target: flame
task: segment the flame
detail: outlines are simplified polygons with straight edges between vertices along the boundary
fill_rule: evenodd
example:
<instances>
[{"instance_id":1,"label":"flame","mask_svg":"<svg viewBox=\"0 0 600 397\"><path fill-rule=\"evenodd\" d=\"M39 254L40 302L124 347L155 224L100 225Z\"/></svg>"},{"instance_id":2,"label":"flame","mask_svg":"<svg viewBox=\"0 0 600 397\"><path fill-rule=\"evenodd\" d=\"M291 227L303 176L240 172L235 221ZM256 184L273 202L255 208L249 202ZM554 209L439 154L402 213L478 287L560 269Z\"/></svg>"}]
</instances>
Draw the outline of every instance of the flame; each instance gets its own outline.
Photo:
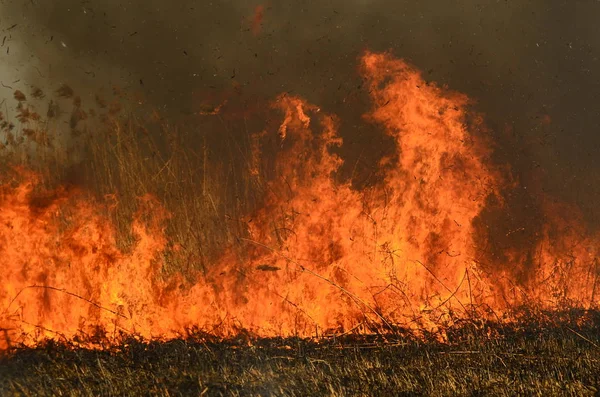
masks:
<instances>
[{"instance_id":1,"label":"flame","mask_svg":"<svg viewBox=\"0 0 600 397\"><path fill-rule=\"evenodd\" d=\"M254 10L253 15L251 19L251 30L253 35L256 36L260 34L263 26L265 7L264 5L257 5Z\"/></svg>"},{"instance_id":2,"label":"flame","mask_svg":"<svg viewBox=\"0 0 600 397\"><path fill-rule=\"evenodd\" d=\"M260 336L318 336L330 332L393 330L400 326L432 329L459 316L469 316L483 308L500 315L516 304L531 304L554 309L566 303L588 307L597 305L597 237L584 234L575 210L563 205L544 203L547 222L528 252L508 252L496 261L487 258L481 247L488 238L475 224L492 200L502 206L502 192L516 183L490 161L491 150L481 116L470 111L470 100L463 95L425 81L416 68L387 54L364 53L359 66L374 104L364 121L377 124L396 143L396 154L381 160L381 181L361 191L336 177L344 161L334 151L344 143L338 133L339 119L298 97L281 95L272 105L283 117L277 131L278 147L275 159L262 158L261 142L271 132L261 131L252 142L251 177L264 176L265 194L261 208L253 213L245 235L239 238L245 255L230 249L188 288L183 281L185 275L163 276L160 262L169 241L164 225L169 215L152 196L140 197L132 231L137 240L128 251L118 248L116 233L103 206L78 189L43 189L37 175L20 169L20 182L5 182L0 189L0 252L4 269L0 274L0 328L4 333L4 348L17 343L33 346L47 338L74 341L100 332L113 341L121 334L136 334L148 338L174 338L193 326L217 335L232 335L244 330Z\"/></svg>"}]
</instances>

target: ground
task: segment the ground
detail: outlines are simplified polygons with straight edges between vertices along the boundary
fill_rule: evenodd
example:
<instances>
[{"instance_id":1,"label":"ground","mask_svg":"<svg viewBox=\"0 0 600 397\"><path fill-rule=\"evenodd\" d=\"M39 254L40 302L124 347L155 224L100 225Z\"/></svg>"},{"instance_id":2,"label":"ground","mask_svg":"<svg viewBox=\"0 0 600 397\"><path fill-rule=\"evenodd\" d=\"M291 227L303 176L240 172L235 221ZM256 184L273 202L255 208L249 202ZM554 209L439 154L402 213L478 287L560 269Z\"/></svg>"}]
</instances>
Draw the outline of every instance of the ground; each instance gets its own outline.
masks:
<instances>
[{"instance_id":1,"label":"ground","mask_svg":"<svg viewBox=\"0 0 600 397\"><path fill-rule=\"evenodd\" d=\"M419 395L445 396L452 395L477 396L550 395L600 395L600 316L596 311L545 316L546 320L524 317L517 323L503 324L469 320L452 325L441 341L438 334L413 334L400 331L396 334L363 336L355 335L317 340L295 338L257 339L246 336L229 340L197 335L172 341L150 342L130 338L118 346L103 351L77 348L56 342L45 343L37 348L21 348L5 353L0 359L0 395L146 395L267 396L362 395L366 396Z\"/></svg>"}]
</instances>

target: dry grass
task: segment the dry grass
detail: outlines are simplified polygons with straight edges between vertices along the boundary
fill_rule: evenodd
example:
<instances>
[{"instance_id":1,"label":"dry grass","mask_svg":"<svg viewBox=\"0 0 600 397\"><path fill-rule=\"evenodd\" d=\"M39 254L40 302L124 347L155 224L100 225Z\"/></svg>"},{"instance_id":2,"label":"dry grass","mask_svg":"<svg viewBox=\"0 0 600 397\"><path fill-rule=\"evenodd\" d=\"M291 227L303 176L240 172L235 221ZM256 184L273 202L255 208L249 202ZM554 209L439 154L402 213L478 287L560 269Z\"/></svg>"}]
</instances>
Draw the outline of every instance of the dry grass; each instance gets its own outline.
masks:
<instances>
[{"instance_id":1,"label":"dry grass","mask_svg":"<svg viewBox=\"0 0 600 397\"><path fill-rule=\"evenodd\" d=\"M129 339L115 349L100 351L76 349L71 346L49 343L36 349L20 349L0 358L0 395L252 395L473 395L598 395L600 388L600 315L596 312L562 316L522 316L522 321L509 325L467 321L448 329L446 343L439 342L439 335L413 336L407 333L373 337L350 336L314 341L296 339L254 340L244 337L235 341L223 341L196 335L168 342L149 342ZM259 204L263 186L261 177L254 172L253 145L243 122L235 125L214 114L207 115L210 134L202 130L175 128L159 118L139 123L140 115L123 109L118 102L97 98L97 110L85 110L71 89L63 85L42 120L22 92L14 95L19 101L18 122L0 116L0 169L9 180L13 165L23 165L40 173L46 187L64 183L83 187L107 206L105 210L119 230L121 248L127 250L133 241L129 225L137 209L137 198L151 193L170 211L179 215L167 221L167 233L171 245L163 260L163 273L182 272L191 278L246 232L241 218ZM41 99L45 94L35 91L28 96Z\"/></svg>"},{"instance_id":2,"label":"dry grass","mask_svg":"<svg viewBox=\"0 0 600 397\"><path fill-rule=\"evenodd\" d=\"M198 335L168 342L147 342L130 339L111 351L81 350L51 343L36 349L24 349L0 359L0 395L151 395L264 396L269 395L302 396L312 395L339 396L353 395L376 396L404 395L459 396L496 395L574 396L597 395L600 388L600 313L585 313L586 321L580 322L582 313L564 315L552 314L559 321L543 323L524 316L520 322L509 325L466 322L451 328L448 343L414 337L409 334L365 337L351 336L314 341L298 339L268 339L256 340L245 338L221 341Z\"/></svg>"},{"instance_id":3,"label":"dry grass","mask_svg":"<svg viewBox=\"0 0 600 397\"><path fill-rule=\"evenodd\" d=\"M11 110L0 115L0 166L4 172L4 181L10 180L12 166L25 166L41 175L43 187L53 187L60 184L82 187L104 205L119 233L119 246L125 251L132 246L131 222L138 208L138 198L150 194L157 198L168 212L177 215L168 219L166 232L169 238L169 249L165 254L163 269L165 273L180 272L193 278L195 272L204 270L207 264L213 262L225 249L237 245L237 238L246 232L241 219L257 205L262 195L261 177L250 173L253 152L245 123L226 121L219 115L198 116L198 124L188 128L168 124L155 110L149 114L123 105L128 100L120 93L107 100L97 96L94 108L84 110L80 98L67 86L61 86L53 99L39 102L44 94L34 90L30 97L40 99L35 103L25 102L25 94L17 92L14 97L20 99L11 118L5 115ZM42 118L35 109L48 106L47 116Z\"/></svg>"}]
</instances>

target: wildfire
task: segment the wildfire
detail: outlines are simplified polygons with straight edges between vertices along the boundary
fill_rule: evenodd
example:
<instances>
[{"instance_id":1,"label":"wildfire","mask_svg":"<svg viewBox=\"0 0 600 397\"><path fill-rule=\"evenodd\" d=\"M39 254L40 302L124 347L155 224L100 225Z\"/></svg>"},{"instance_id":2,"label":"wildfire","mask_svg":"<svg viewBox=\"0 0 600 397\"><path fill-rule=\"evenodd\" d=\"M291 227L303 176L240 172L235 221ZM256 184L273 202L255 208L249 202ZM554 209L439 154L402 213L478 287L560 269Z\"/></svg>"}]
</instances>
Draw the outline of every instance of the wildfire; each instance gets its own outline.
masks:
<instances>
[{"instance_id":1,"label":"wildfire","mask_svg":"<svg viewBox=\"0 0 600 397\"><path fill-rule=\"evenodd\" d=\"M338 120L300 98L282 94L272 105L283 114L278 131L256 133L252 146L251 175L266 174L263 204L238 240L244 247L243 257L228 249L190 288L184 287L183 275L163 277L161 262L170 240L163 223L170 216L156 200L147 196L139 199L139 211L131 226L136 241L128 251L118 248L115 227L84 191L62 188L48 191L40 186L37 175L21 170L19 181L6 182L0 189L0 253L3 269L0 273L0 329L4 331L3 348L20 343L33 346L45 338L73 340L102 332L109 340L123 334L138 334L146 338L174 338L193 326L217 335L232 335L244 330L260 336L312 336L335 332L391 330L402 327L431 329L458 316L470 316L475 312L492 312L499 316L515 305L529 304L552 309L567 304L589 307L598 304L596 290L598 237L586 235L572 208L556 205L546 209L547 222L528 252L506 252L501 260L489 258L482 246L488 238L475 224L490 201L502 204L501 190L516 182L492 164L482 119L469 111L469 98L425 81L417 69L387 54L366 53L361 59L360 70L368 84L373 106L364 121L376 124L395 141L397 153L381 161L384 174L379 183L360 191L334 177L344 161L331 150L344 143L338 134ZM277 133L278 151L275 160L261 157L261 139Z\"/></svg>"}]
</instances>

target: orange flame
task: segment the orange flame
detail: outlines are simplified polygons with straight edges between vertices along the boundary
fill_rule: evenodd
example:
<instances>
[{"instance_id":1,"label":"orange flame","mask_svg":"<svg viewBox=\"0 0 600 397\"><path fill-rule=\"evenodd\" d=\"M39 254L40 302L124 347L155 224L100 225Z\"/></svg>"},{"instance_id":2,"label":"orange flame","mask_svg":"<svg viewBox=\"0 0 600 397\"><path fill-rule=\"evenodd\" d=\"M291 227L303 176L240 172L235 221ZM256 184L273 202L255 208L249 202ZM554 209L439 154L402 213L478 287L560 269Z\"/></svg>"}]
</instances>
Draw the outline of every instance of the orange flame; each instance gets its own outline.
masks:
<instances>
[{"instance_id":1,"label":"orange flame","mask_svg":"<svg viewBox=\"0 0 600 397\"><path fill-rule=\"evenodd\" d=\"M254 36L259 35L262 29L264 17L265 7L264 5L257 5L254 10L254 12L251 21L251 29Z\"/></svg>"},{"instance_id":2,"label":"orange flame","mask_svg":"<svg viewBox=\"0 0 600 397\"><path fill-rule=\"evenodd\" d=\"M574 211L561 205L546 212L552 215L534 248L536 263L526 270L522 253L507 253L508 262L487 264L476 244L474 222L492 197L501 202L500 189L511 183L489 161L491 150L483 138L482 120L468 111L469 98L424 81L417 69L386 54L365 53L360 69L367 81L374 107L364 118L379 125L396 142L397 154L381 161L386 174L377 185L358 192L349 183L336 181L336 173L344 161L331 150L342 144L336 118L297 97L282 95L272 105L284 114L278 132L280 146L274 163L267 168L264 204L253 216L244 238L246 256L241 258L230 250L189 288L184 288L177 275L166 281L161 275L160 258L169 241L162 226L167 214L151 196L140 199L140 210L132 226L137 243L127 253L117 248L114 227L82 192L65 189L43 191L34 175L21 171L24 183L2 185L0 201L0 252L4 265L0 277L0 329L5 330L4 347L18 342L33 346L45 338L72 340L102 330L110 340L122 332L150 338L172 338L195 326L217 335L232 335L244 329L261 336L318 335L332 331L392 329L399 326L431 328L484 306L500 314L513 304L532 303L552 309L567 302L586 306L597 305L597 237L577 234L581 224L570 215ZM258 140L266 134L262 131L253 143L252 175L259 175L261 163ZM516 277L527 272L527 280Z\"/></svg>"}]
</instances>

